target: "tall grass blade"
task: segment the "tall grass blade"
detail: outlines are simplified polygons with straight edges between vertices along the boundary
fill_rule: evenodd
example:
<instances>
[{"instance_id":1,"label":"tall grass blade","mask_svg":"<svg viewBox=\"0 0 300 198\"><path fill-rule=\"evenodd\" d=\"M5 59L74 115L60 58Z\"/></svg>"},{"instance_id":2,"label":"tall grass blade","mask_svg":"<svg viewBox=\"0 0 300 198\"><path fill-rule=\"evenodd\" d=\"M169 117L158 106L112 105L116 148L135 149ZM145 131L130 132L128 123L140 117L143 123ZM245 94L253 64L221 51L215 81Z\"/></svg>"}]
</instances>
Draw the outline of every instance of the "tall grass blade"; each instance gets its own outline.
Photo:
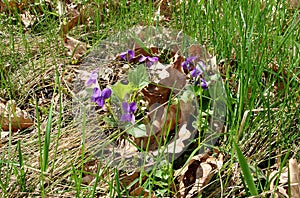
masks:
<instances>
[{"instance_id":1,"label":"tall grass blade","mask_svg":"<svg viewBox=\"0 0 300 198\"><path fill-rule=\"evenodd\" d=\"M252 176L250 170L249 166L245 157L243 154L235 141L233 141L234 147L235 151L236 150L239 163L242 170L243 175L245 179L245 181L252 196L254 196L258 195L258 192L256 187Z\"/></svg>"},{"instance_id":2,"label":"tall grass blade","mask_svg":"<svg viewBox=\"0 0 300 198\"><path fill-rule=\"evenodd\" d=\"M21 191L24 192L26 191L26 175L24 169L23 154L22 156L21 145L20 141L19 139L17 144L18 152L19 159L20 171L20 181Z\"/></svg>"},{"instance_id":3,"label":"tall grass blade","mask_svg":"<svg viewBox=\"0 0 300 198\"><path fill-rule=\"evenodd\" d=\"M49 154L50 140L51 134L50 136L51 132L52 123L53 111L54 101L52 98L52 100L49 112L47 125L46 127L46 131L44 145L43 159L43 163L42 170L43 172L47 170L48 164L49 158L48 160Z\"/></svg>"}]
</instances>

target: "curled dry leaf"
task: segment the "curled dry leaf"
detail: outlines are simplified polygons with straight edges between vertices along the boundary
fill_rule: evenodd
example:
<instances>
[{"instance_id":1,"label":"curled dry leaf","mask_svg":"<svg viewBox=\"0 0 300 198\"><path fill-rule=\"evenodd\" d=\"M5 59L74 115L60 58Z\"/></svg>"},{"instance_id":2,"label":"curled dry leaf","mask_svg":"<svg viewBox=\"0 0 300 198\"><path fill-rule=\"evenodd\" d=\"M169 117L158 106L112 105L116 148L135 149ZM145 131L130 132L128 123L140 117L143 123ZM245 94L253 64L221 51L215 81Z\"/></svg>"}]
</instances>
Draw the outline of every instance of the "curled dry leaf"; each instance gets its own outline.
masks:
<instances>
[{"instance_id":1,"label":"curled dry leaf","mask_svg":"<svg viewBox=\"0 0 300 198\"><path fill-rule=\"evenodd\" d=\"M211 156L207 153L203 154L202 154L195 156L189 161L187 166L183 168L176 171L174 176L176 176L179 183L178 189L179 197L193 197L197 195L199 196L202 192L204 188L210 181L212 177L216 174L218 170L220 170L223 164L223 154L219 153L217 157L213 157Z\"/></svg>"},{"instance_id":2,"label":"curled dry leaf","mask_svg":"<svg viewBox=\"0 0 300 198\"><path fill-rule=\"evenodd\" d=\"M184 73L182 66L182 64L185 60L185 59L182 55L178 54L175 54L174 57L175 61L174 59L173 65L172 63L174 69L178 70L179 72Z\"/></svg>"},{"instance_id":3,"label":"curled dry leaf","mask_svg":"<svg viewBox=\"0 0 300 198\"><path fill-rule=\"evenodd\" d=\"M177 105L173 104L168 107L169 106L158 105L160 104L156 104L151 107L151 112L148 117L149 117L149 121L151 124L146 123L146 132L147 136L146 137L136 138L135 140L136 144L144 149L146 149L147 146L150 151L157 149L160 143L161 137L163 142L164 141L166 137L167 131L173 131L178 123L180 123L180 113L177 113L177 109ZM179 115L178 122L176 121L177 117L176 116L177 114ZM148 145L148 140L149 142L149 148Z\"/></svg>"},{"instance_id":4,"label":"curled dry leaf","mask_svg":"<svg viewBox=\"0 0 300 198\"><path fill-rule=\"evenodd\" d=\"M188 53L190 57L193 56L197 56L197 60L196 58L197 61L202 60L206 60L208 58L208 54L205 53L202 46L201 46L197 44L193 44L195 45L191 45L188 51Z\"/></svg>"},{"instance_id":5,"label":"curled dry leaf","mask_svg":"<svg viewBox=\"0 0 300 198\"><path fill-rule=\"evenodd\" d=\"M148 197L154 198L156 197L154 193L152 191L151 195L148 190L143 188L140 184L141 183L137 182L131 187L129 187L139 176L140 178L140 172L136 171L135 171L131 173L125 173L121 174L120 179L122 186L125 190L126 187L127 189L130 193L131 196ZM142 183L146 181L147 177L143 175L142 179Z\"/></svg>"},{"instance_id":6,"label":"curled dry leaf","mask_svg":"<svg viewBox=\"0 0 300 198\"><path fill-rule=\"evenodd\" d=\"M283 197L299 198L300 196L300 164L297 163L296 159L290 159L289 162L289 169L285 167L280 175L279 181L279 185L276 187L277 174L280 172L276 170L271 173L270 176L271 181L270 182L270 190L273 191L274 195L276 198ZM291 193L289 197L288 192L289 191L288 187L290 187L290 191ZM287 183L290 182L289 184Z\"/></svg>"},{"instance_id":7,"label":"curled dry leaf","mask_svg":"<svg viewBox=\"0 0 300 198\"><path fill-rule=\"evenodd\" d=\"M186 76L184 74L177 70L171 67L167 68L166 69L166 73L167 71L169 75L164 78L162 78L159 82L159 84L161 84L165 86L171 88L169 89L173 89L173 93L177 94L177 93L183 89L186 84Z\"/></svg>"},{"instance_id":8,"label":"curled dry leaf","mask_svg":"<svg viewBox=\"0 0 300 198\"><path fill-rule=\"evenodd\" d=\"M165 103L168 99L171 92L172 91L168 88L162 87L163 86L158 86L151 84L148 85L148 86L141 91L144 96L145 102L146 100L149 104L149 106L151 106L156 103L160 103L161 104Z\"/></svg>"},{"instance_id":9,"label":"curled dry leaf","mask_svg":"<svg viewBox=\"0 0 300 198\"><path fill-rule=\"evenodd\" d=\"M34 24L37 19L35 15L30 14L30 12L25 10L21 15L20 13L22 23L24 24L26 28L30 26L34 25Z\"/></svg>"},{"instance_id":10,"label":"curled dry leaf","mask_svg":"<svg viewBox=\"0 0 300 198\"><path fill-rule=\"evenodd\" d=\"M11 100L13 101L9 101L5 104L0 102L0 124L2 128L2 130L7 131L9 130L9 122L11 119L11 123L12 131L15 132L20 129L20 130L25 129L32 126L34 124L32 120L29 117L26 111L19 109L21 108L16 107L15 101Z\"/></svg>"},{"instance_id":11,"label":"curled dry leaf","mask_svg":"<svg viewBox=\"0 0 300 198\"><path fill-rule=\"evenodd\" d=\"M130 195L133 196L137 196L147 198L149 198L150 192L149 194L149 190L144 189L142 186L140 186L136 188L130 192ZM152 193L150 197L153 198L155 198L156 197L154 193L153 194L153 190Z\"/></svg>"}]
</instances>

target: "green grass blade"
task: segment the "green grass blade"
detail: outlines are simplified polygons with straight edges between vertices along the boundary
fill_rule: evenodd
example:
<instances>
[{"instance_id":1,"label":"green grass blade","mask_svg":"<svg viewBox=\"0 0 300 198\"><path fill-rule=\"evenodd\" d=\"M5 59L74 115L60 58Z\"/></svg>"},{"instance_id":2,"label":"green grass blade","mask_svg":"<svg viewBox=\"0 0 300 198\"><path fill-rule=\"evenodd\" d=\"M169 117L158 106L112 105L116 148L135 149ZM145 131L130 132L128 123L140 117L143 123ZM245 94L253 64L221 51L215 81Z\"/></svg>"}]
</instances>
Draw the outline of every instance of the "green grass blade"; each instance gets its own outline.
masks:
<instances>
[{"instance_id":1,"label":"green grass blade","mask_svg":"<svg viewBox=\"0 0 300 198\"><path fill-rule=\"evenodd\" d=\"M21 189L24 193L26 190L26 175L24 169L23 154L22 156L21 145L20 141L19 139L17 144L18 152L19 159L20 171L20 182L19 180L21 187Z\"/></svg>"},{"instance_id":2,"label":"green grass blade","mask_svg":"<svg viewBox=\"0 0 300 198\"><path fill-rule=\"evenodd\" d=\"M47 170L48 164L49 158L48 160L49 154L49 152L51 132L52 121L53 113L54 100L52 100L48 117L48 122L47 122L45 138L44 147L43 160L43 164L42 168L43 172Z\"/></svg>"},{"instance_id":3,"label":"green grass blade","mask_svg":"<svg viewBox=\"0 0 300 198\"><path fill-rule=\"evenodd\" d=\"M245 157L243 154L235 141L233 141L234 147L235 151L236 150L239 163L243 173L243 175L245 179L247 185L252 196L254 196L258 195L258 192L256 187L252 176L250 170L249 166Z\"/></svg>"}]
</instances>

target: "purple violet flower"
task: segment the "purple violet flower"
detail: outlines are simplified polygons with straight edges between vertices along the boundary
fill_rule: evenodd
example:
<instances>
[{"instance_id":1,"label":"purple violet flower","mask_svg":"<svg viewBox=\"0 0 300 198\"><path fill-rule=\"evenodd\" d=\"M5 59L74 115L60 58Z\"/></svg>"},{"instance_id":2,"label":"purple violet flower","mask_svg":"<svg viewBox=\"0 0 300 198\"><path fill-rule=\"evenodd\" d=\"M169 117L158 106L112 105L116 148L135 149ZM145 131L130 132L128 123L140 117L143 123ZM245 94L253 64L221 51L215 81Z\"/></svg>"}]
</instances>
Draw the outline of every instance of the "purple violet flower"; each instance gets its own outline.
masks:
<instances>
[{"instance_id":1,"label":"purple violet flower","mask_svg":"<svg viewBox=\"0 0 300 198\"><path fill-rule=\"evenodd\" d=\"M124 60L129 61L134 58L135 54L133 50L129 50L125 52L122 52L120 55L120 57Z\"/></svg>"},{"instance_id":2,"label":"purple violet flower","mask_svg":"<svg viewBox=\"0 0 300 198\"><path fill-rule=\"evenodd\" d=\"M202 78L200 78L201 83L201 87L205 90L209 89L208 88L207 82Z\"/></svg>"},{"instance_id":3,"label":"purple violet flower","mask_svg":"<svg viewBox=\"0 0 300 198\"><path fill-rule=\"evenodd\" d=\"M135 119L134 112L136 111L137 107L135 102L130 103L130 104L124 101L123 103L122 101L122 107L124 112L125 113L121 115L121 121L126 122L131 122L133 124L135 123Z\"/></svg>"},{"instance_id":4,"label":"purple violet flower","mask_svg":"<svg viewBox=\"0 0 300 198\"><path fill-rule=\"evenodd\" d=\"M190 63L196 59L198 57L195 56L191 56L193 57L189 57L186 59L187 60L182 63L182 67L187 70L191 69L190 68Z\"/></svg>"},{"instance_id":5,"label":"purple violet flower","mask_svg":"<svg viewBox=\"0 0 300 198\"><path fill-rule=\"evenodd\" d=\"M191 76L195 78L196 78L203 73L203 72L206 68L206 65L201 61L200 60L191 72Z\"/></svg>"},{"instance_id":6,"label":"purple violet flower","mask_svg":"<svg viewBox=\"0 0 300 198\"><path fill-rule=\"evenodd\" d=\"M149 66L154 65L152 64L158 61L158 57L155 57L145 56L143 54L139 60L139 62L141 62L148 61L146 62L147 66Z\"/></svg>"},{"instance_id":7,"label":"purple violet flower","mask_svg":"<svg viewBox=\"0 0 300 198\"><path fill-rule=\"evenodd\" d=\"M92 84L96 84L98 76L98 70L95 70L91 72L90 77L86 83L86 86L90 86Z\"/></svg>"},{"instance_id":8,"label":"purple violet flower","mask_svg":"<svg viewBox=\"0 0 300 198\"><path fill-rule=\"evenodd\" d=\"M108 99L110 97L112 92L111 89L107 88L106 88L101 91L101 89L97 87L96 86L93 90L93 95L91 96L91 100L92 102L96 102L102 109L103 107L106 99Z\"/></svg>"}]
</instances>

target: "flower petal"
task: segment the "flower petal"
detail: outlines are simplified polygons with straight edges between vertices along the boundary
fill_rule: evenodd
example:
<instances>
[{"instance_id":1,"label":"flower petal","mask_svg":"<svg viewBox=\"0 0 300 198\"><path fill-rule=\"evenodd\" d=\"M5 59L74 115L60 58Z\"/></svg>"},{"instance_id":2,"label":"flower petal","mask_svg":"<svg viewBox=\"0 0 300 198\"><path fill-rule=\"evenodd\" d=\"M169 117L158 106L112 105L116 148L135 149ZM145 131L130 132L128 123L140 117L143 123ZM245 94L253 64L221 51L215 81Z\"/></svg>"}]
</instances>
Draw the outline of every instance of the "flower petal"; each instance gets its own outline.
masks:
<instances>
[{"instance_id":1,"label":"flower petal","mask_svg":"<svg viewBox=\"0 0 300 198\"><path fill-rule=\"evenodd\" d=\"M133 113L136 111L137 107L136 103L134 102L133 102L129 104L130 111L128 112Z\"/></svg>"},{"instance_id":2,"label":"flower petal","mask_svg":"<svg viewBox=\"0 0 300 198\"><path fill-rule=\"evenodd\" d=\"M198 57L196 56L191 56L193 57L189 57L185 60L189 63L193 61Z\"/></svg>"},{"instance_id":3,"label":"flower petal","mask_svg":"<svg viewBox=\"0 0 300 198\"><path fill-rule=\"evenodd\" d=\"M158 57L148 57L148 60L153 63L158 61Z\"/></svg>"},{"instance_id":4,"label":"flower petal","mask_svg":"<svg viewBox=\"0 0 300 198\"><path fill-rule=\"evenodd\" d=\"M110 97L112 93L111 89L107 88L103 89L103 91L101 92L101 96L102 96L104 100L109 98Z\"/></svg>"},{"instance_id":5,"label":"flower petal","mask_svg":"<svg viewBox=\"0 0 300 198\"><path fill-rule=\"evenodd\" d=\"M125 102L122 102L122 107L125 113L129 113L130 111L130 106L127 102L123 101Z\"/></svg>"},{"instance_id":6,"label":"flower petal","mask_svg":"<svg viewBox=\"0 0 300 198\"><path fill-rule=\"evenodd\" d=\"M120 52L120 57L124 60L126 60L127 56L127 52L122 52L121 54Z\"/></svg>"},{"instance_id":7,"label":"flower petal","mask_svg":"<svg viewBox=\"0 0 300 198\"><path fill-rule=\"evenodd\" d=\"M190 62L194 61L197 57L198 56L191 56L193 57L189 57L185 59L187 60L182 63L182 67L187 70L191 69L190 68L189 66Z\"/></svg>"},{"instance_id":8,"label":"flower petal","mask_svg":"<svg viewBox=\"0 0 300 198\"><path fill-rule=\"evenodd\" d=\"M195 78L199 76L198 75L200 74L200 71L196 68L194 68L191 72L191 76Z\"/></svg>"},{"instance_id":9,"label":"flower petal","mask_svg":"<svg viewBox=\"0 0 300 198\"><path fill-rule=\"evenodd\" d=\"M132 120L132 114L124 113L126 114L122 114L120 120L124 122L131 122Z\"/></svg>"},{"instance_id":10,"label":"flower petal","mask_svg":"<svg viewBox=\"0 0 300 198\"><path fill-rule=\"evenodd\" d=\"M145 56L143 54L139 60L139 62L143 62L148 58Z\"/></svg>"},{"instance_id":11,"label":"flower petal","mask_svg":"<svg viewBox=\"0 0 300 198\"><path fill-rule=\"evenodd\" d=\"M96 84L97 80L98 79L91 79L91 78L86 82L86 86L89 86L93 84Z\"/></svg>"},{"instance_id":12,"label":"flower petal","mask_svg":"<svg viewBox=\"0 0 300 198\"><path fill-rule=\"evenodd\" d=\"M134 124L135 122L135 117L132 113L131 115L131 123Z\"/></svg>"},{"instance_id":13,"label":"flower petal","mask_svg":"<svg viewBox=\"0 0 300 198\"><path fill-rule=\"evenodd\" d=\"M208 86L206 81L202 78L200 79L201 81L201 87L206 90L208 89Z\"/></svg>"},{"instance_id":14,"label":"flower petal","mask_svg":"<svg viewBox=\"0 0 300 198\"><path fill-rule=\"evenodd\" d=\"M97 87L96 86L93 90L93 95L92 93L91 100L92 102L96 102L96 100L99 96L100 98L101 92L101 90Z\"/></svg>"},{"instance_id":15,"label":"flower petal","mask_svg":"<svg viewBox=\"0 0 300 198\"><path fill-rule=\"evenodd\" d=\"M91 84L95 84L97 81L98 75L98 71L92 71L90 75L90 77L86 83L86 86L90 86Z\"/></svg>"},{"instance_id":16,"label":"flower petal","mask_svg":"<svg viewBox=\"0 0 300 198\"><path fill-rule=\"evenodd\" d=\"M185 60L183 63L182 61L182 65L183 69L184 69L188 70L188 66L187 68L188 64Z\"/></svg>"},{"instance_id":17,"label":"flower petal","mask_svg":"<svg viewBox=\"0 0 300 198\"><path fill-rule=\"evenodd\" d=\"M133 50L128 50L127 52L129 56L128 59L128 60L132 60L130 59L134 58L135 54Z\"/></svg>"},{"instance_id":18,"label":"flower petal","mask_svg":"<svg viewBox=\"0 0 300 198\"><path fill-rule=\"evenodd\" d=\"M104 99L102 97L98 97L100 98L97 98L95 102L102 108L103 108L105 100L104 102Z\"/></svg>"}]
</instances>

